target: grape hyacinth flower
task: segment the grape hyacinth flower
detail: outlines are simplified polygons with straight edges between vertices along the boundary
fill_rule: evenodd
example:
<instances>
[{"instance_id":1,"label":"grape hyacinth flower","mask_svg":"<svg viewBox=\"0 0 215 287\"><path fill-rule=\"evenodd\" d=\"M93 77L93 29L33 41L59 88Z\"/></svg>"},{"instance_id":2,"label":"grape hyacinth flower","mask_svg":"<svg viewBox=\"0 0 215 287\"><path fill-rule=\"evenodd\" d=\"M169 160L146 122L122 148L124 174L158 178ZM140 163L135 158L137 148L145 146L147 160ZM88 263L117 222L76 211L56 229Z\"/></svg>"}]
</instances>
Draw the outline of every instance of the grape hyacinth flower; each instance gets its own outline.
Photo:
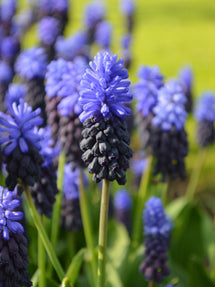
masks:
<instances>
[{"instance_id":1,"label":"grape hyacinth flower","mask_svg":"<svg viewBox=\"0 0 215 287\"><path fill-rule=\"evenodd\" d=\"M97 27L98 24L104 20L106 12L106 8L105 7L104 2L100 1L96 0L98 1L93 1L87 4L85 8L83 19L84 25L86 28L87 33L88 37L88 43L91 44L92 44L95 38L95 34Z\"/></svg>"},{"instance_id":2,"label":"grape hyacinth flower","mask_svg":"<svg viewBox=\"0 0 215 287\"><path fill-rule=\"evenodd\" d=\"M55 55L55 45L54 47L57 38L59 35L59 21L53 17L44 17L38 24L38 36L40 41L40 45L44 48L45 52L48 57L48 62L54 59Z\"/></svg>"},{"instance_id":3,"label":"grape hyacinth flower","mask_svg":"<svg viewBox=\"0 0 215 287\"><path fill-rule=\"evenodd\" d=\"M206 147L215 142L215 131L214 127L215 115L215 97L214 93L210 91L205 91L201 96L197 103L194 114L196 119L198 123L197 136L197 140L200 146L202 147Z\"/></svg>"},{"instance_id":4,"label":"grape hyacinth flower","mask_svg":"<svg viewBox=\"0 0 215 287\"><path fill-rule=\"evenodd\" d=\"M165 276L168 276L170 272L167 263L167 253L169 246L171 234L172 227L172 223L169 217L165 213L162 203L160 199L155 197L152 197L146 202L145 209L143 212L144 236L144 246L145 244L144 260L140 267L140 271L144 276L146 281L154 281L157 283L162 283Z\"/></svg>"},{"instance_id":5,"label":"grape hyacinth flower","mask_svg":"<svg viewBox=\"0 0 215 287\"><path fill-rule=\"evenodd\" d=\"M8 175L6 179L6 185L9 190L14 190L19 178L23 184L32 186L40 177L40 168L44 158L39 154L40 146L39 142L40 140L40 136L34 128L41 125L43 120L39 115L41 110L39 109L32 111L31 107L21 99L18 105L15 101L8 109L9 114L0 113L0 140L5 158L4 159Z\"/></svg>"},{"instance_id":6,"label":"grape hyacinth flower","mask_svg":"<svg viewBox=\"0 0 215 287\"><path fill-rule=\"evenodd\" d=\"M160 72L159 66L152 66L154 67L146 66L140 66L137 76L139 77L139 81L133 86L133 94L137 101L136 108L137 113L136 114L136 123L138 128L141 144L142 149L146 149L149 145L149 141L151 130L151 121L153 117L153 109L157 103L158 93L159 89L163 86L163 76Z\"/></svg>"},{"instance_id":7,"label":"grape hyacinth flower","mask_svg":"<svg viewBox=\"0 0 215 287\"><path fill-rule=\"evenodd\" d=\"M63 148L66 158L66 162L72 162L76 165L80 167L85 167L85 165L81 158L82 152L80 149L80 142L82 139L82 132L83 126L79 118L79 116L82 111L82 107L79 102L80 92L80 83L81 79L86 67L86 62L82 59L77 60L79 61L68 62L68 72L62 75L62 87L58 94L62 97L62 99L58 106L60 117L60 127L59 134L62 150Z\"/></svg>"},{"instance_id":8,"label":"grape hyacinth flower","mask_svg":"<svg viewBox=\"0 0 215 287\"><path fill-rule=\"evenodd\" d=\"M66 38L62 36L58 37L55 46L56 54L58 58L62 58L68 61L70 61L74 60L74 58L78 56L82 56L86 58L87 59L89 59L89 53L87 47L87 36L85 32L79 31L81 32L77 32L70 36L71 37Z\"/></svg>"},{"instance_id":9,"label":"grape hyacinth flower","mask_svg":"<svg viewBox=\"0 0 215 287\"><path fill-rule=\"evenodd\" d=\"M111 55L108 51L98 54L94 57L94 61L90 62L90 68L86 70L81 83L82 88L81 92L80 101L83 107L83 111L79 117L84 126L83 132L82 132L84 139L81 141L80 146L84 153L82 156L83 161L87 164L89 172L94 174L93 177L94 181L99 182L103 179L107 179L108 181L112 181L116 179L119 184L125 184L126 180L125 172L129 165L128 159L132 156L132 152L129 146L130 140L126 125L125 118L131 114L131 110L123 105L131 102L132 96L129 92L130 81L126 80L128 77L127 69L123 69L123 59L117 60L117 55Z\"/></svg>"},{"instance_id":10,"label":"grape hyacinth flower","mask_svg":"<svg viewBox=\"0 0 215 287\"><path fill-rule=\"evenodd\" d=\"M114 210L116 219L124 225L129 233L131 232L131 214L132 200L131 196L127 190L120 190L116 192L114 199Z\"/></svg>"},{"instance_id":11,"label":"grape hyacinth flower","mask_svg":"<svg viewBox=\"0 0 215 287\"><path fill-rule=\"evenodd\" d=\"M12 66L13 66L15 59L20 50L20 45L19 41L16 37L12 36L7 36L9 37L5 37L1 40L0 49L0 55L2 60L8 63Z\"/></svg>"},{"instance_id":12,"label":"grape hyacinth flower","mask_svg":"<svg viewBox=\"0 0 215 287\"><path fill-rule=\"evenodd\" d=\"M17 197L15 191L11 192L7 190L0 186L0 267L1 265L0 274L0 286L12 286L16 287L23 286L29 287L32 286L29 273L27 271L28 261L28 242L26 238L24 233L24 229L22 225L19 221L23 218L23 213L17 210L20 206L20 201Z\"/></svg>"},{"instance_id":13,"label":"grape hyacinth flower","mask_svg":"<svg viewBox=\"0 0 215 287\"><path fill-rule=\"evenodd\" d=\"M73 232L75 232L81 229L82 227L82 221L80 207L79 198L79 194L80 176L79 178L80 169L78 168L77 167L74 171L71 164L66 164L64 168L64 173L63 194L62 206L61 215L61 224L64 229L69 230ZM85 187L87 184L87 178L84 172L83 174Z\"/></svg>"},{"instance_id":14,"label":"grape hyacinth flower","mask_svg":"<svg viewBox=\"0 0 215 287\"><path fill-rule=\"evenodd\" d=\"M102 49L106 50L110 49L110 46L112 34L112 26L110 22L106 21L102 21L97 25L95 33L95 42L102 47Z\"/></svg>"},{"instance_id":15,"label":"grape hyacinth flower","mask_svg":"<svg viewBox=\"0 0 215 287\"><path fill-rule=\"evenodd\" d=\"M4 107L5 95L8 88L9 83L12 81L13 76L13 72L9 64L5 63L4 61L0 61L0 110L3 111L4 111Z\"/></svg>"},{"instance_id":16,"label":"grape hyacinth flower","mask_svg":"<svg viewBox=\"0 0 215 287\"><path fill-rule=\"evenodd\" d=\"M120 7L121 12L125 15L126 19L127 32L130 33L133 31L134 22L134 18L135 4L133 0L121 0Z\"/></svg>"},{"instance_id":17,"label":"grape hyacinth flower","mask_svg":"<svg viewBox=\"0 0 215 287\"><path fill-rule=\"evenodd\" d=\"M182 68L179 73L179 79L182 83L184 87L185 91L185 95L187 100L185 104L185 108L188 113L192 111L193 99L193 76L192 69L188 66L186 66Z\"/></svg>"},{"instance_id":18,"label":"grape hyacinth flower","mask_svg":"<svg viewBox=\"0 0 215 287\"><path fill-rule=\"evenodd\" d=\"M46 124L46 119L47 117L45 109L45 93L44 80L47 64L47 56L46 56L43 48L35 47L23 51L18 57L15 64L15 71L22 77L27 88L26 97L26 102L34 109L41 108L42 113L41 115L44 120L44 127Z\"/></svg>"},{"instance_id":19,"label":"grape hyacinth flower","mask_svg":"<svg viewBox=\"0 0 215 287\"><path fill-rule=\"evenodd\" d=\"M32 196L34 202L37 209L40 214L44 214L48 217L51 217L53 205L55 201L55 197L58 192L57 185L57 178L56 171L55 167L53 163L53 159L58 156L60 151L58 147L53 147L53 141L51 138L51 132L50 127L47 126L46 128L40 128L38 132L42 139L40 140L41 149L40 153L44 158L44 162L41 167L41 176L40 180L35 183L34 186L30 187L30 192Z\"/></svg>"},{"instance_id":20,"label":"grape hyacinth flower","mask_svg":"<svg viewBox=\"0 0 215 287\"><path fill-rule=\"evenodd\" d=\"M178 174L183 180L185 177L185 166L184 159L188 152L188 148L187 135L184 129L185 120L187 115L184 105L186 101L186 99L182 85L178 81L170 80L158 91L158 102L153 110L154 116L152 120L152 128L150 136L150 141L152 152L156 159L154 174L162 173L162 180L165 180L167 175L174 179Z\"/></svg>"},{"instance_id":21,"label":"grape hyacinth flower","mask_svg":"<svg viewBox=\"0 0 215 287\"><path fill-rule=\"evenodd\" d=\"M2 0L0 4L0 16L1 26L4 32L5 37L6 36L9 36L10 34L12 24L12 20L16 12L17 8L17 4L16 0Z\"/></svg>"},{"instance_id":22,"label":"grape hyacinth flower","mask_svg":"<svg viewBox=\"0 0 215 287\"><path fill-rule=\"evenodd\" d=\"M12 103L14 102L18 104L19 104L19 100L22 99L24 100L26 93L26 86L22 84L10 84L6 93L5 98L5 106L8 110Z\"/></svg>"}]
</instances>

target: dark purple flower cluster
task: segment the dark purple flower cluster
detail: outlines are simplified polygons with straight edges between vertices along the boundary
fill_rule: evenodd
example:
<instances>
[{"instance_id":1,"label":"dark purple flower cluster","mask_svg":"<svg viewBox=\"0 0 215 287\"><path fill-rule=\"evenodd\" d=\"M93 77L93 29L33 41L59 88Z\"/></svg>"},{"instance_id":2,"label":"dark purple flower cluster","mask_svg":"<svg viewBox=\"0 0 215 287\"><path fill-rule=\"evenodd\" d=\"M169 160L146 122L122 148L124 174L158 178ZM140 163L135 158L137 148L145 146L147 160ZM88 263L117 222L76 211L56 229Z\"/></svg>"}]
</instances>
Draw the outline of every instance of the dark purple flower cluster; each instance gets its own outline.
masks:
<instances>
[{"instance_id":1,"label":"dark purple flower cluster","mask_svg":"<svg viewBox=\"0 0 215 287\"><path fill-rule=\"evenodd\" d=\"M165 214L164 209L162 203L160 199L155 197L151 197L146 203L144 213L143 211L144 234L145 239L144 241L145 249L144 256L144 260L140 267L140 271L144 276L147 282L153 280L157 283L162 283L164 277L169 275L169 269L167 265L167 252L169 247L172 225L172 223L168 216Z\"/></svg>"}]
</instances>

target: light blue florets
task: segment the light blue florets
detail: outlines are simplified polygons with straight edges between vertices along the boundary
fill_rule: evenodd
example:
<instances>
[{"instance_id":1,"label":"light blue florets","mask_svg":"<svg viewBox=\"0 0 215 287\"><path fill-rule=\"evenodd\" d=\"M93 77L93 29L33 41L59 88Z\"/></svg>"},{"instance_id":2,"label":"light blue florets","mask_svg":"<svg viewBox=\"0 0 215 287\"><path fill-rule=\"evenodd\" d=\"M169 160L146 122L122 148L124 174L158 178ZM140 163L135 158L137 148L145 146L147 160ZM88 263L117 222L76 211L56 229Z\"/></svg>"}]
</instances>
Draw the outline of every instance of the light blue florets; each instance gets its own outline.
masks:
<instances>
[{"instance_id":1,"label":"light blue florets","mask_svg":"<svg viewBox=\"0 0 215 287\"><path fill-rule=\"evenodd\" d=\"M3 61L0 61L0 83L7 84L11 81L13 77L13 73L11 68L10 65L9 65Z\"/></svg>"},{"instance_id":2,"label":"light blue florets","mask_svg":"<svg viewBox=\"0 0 215 287\"><path fill-rule=\"evenodd\" d=\"M153 67L145 66L141 66L138 72L139 82L135 85L134 86L134 97L136 98L137 102L137 103L136 107L137 111L141 112L144 117L148 117L149 113L150 114L157 103L158 91L163 85L163 77L160 71L159 67L155 66Z\"/></svg>"},{"instance_id":3,"label":"light blue florets","mask_svg":"<svg viewBox=\"0 0 215 287\"><path fill-rule=\"evenodd\" d=\"M59 21L56 19L52 17L44 17L38 24L38 33L40 41L47 45L51 45L54 44L59 33Z\"/></svg>"},{"instance_id":4,"label":"light blue florets","mask_svg":"<svg viewBox=\"0 0 215 287\"><path fill-rule=\"evenodd\" d=\"M204 121L204 120L212 122L215 120L215 96L213 92L211 91L207 91L203 93L199 99L198 99L196 108L194 113L196 118L198 122Z\"/></svg>"},{"instance_id":5,"label":"light blue florets","mask_svg":"<svg viewBox=\"0 0 215 287\"><path fill-rule=\"evenodd\" d=\"M19 55L15 64L15 71L19 74L25 79L30 80L34 78L43 78L45 75L47 64L47 57L44 52L44 48L34 47L33 48L26 50L25 50Z\"/></svg>"},{"instance_id":6,"label":"light blue florets","mask_svg":"<svg viewBox=\"0 0 215 287\"><path fill-rule=\"evenodd\" d=\"M164 87L161 88L158 93L158 104L154 107L153 111L155 115L152 120L152 124L156 127L161 127L162 130L170 130L173 126L177 130L181 130L184 126L187 115L184 104L185 106L186 99L183 88L179 81L171 80L166 83Z\"/></svg>"},{"instance_id":7,"label":"light blue florets","mask_svg":"<svg viewBox=\"0 0 215 287\"><path fill-rule=\"evenodd\" d=\"M147 236L153 236L155 237L160 235L164 237L169 238L172 227L172 223L169 217L166 215L161 201L160 198L152 197L146 202L145 208L143 213L144 229L144 234Z\"/></svg>"},{"instance_id":8,"label":"light blue florets","mask_svg":"<svg viewBox=\"0 0 215 287\"><path fill-rule=\"evenodd\" d=\"M103 116L106 120L114 115L120 118L123 118L131 114L131 110L123 105L131 102L132 96L129 92L129 87L130 83L127 79L128 77L128 73L126 69L123 69L123 64L124 64L122 59L117 60L117 55L111 55L107 52L102 52L104 53L99 53L94 57L94 61L90 62L90 69L87 69L85 73L81 82L81 91L80 102L83 107L83 111L80 116L80 120L83 122L91 116L96 115Z\"/></svg>"},{"instance_id":9,"label":"light blue florets","mask_svg":"<svg viewBox=\"0 0 215 287\"><path fill-rule=\"evenodd\" d=\"M16 198L15 193L9 191L5 188L4 190L0 185L0 235L1 233L4 240L9 240L10 236L10 232L15 233L19 232L21 233L25 232L23 227L18 221L22 219L23 217L23 212L17 211L12 211L16 208L20 206L20 200Z\"/></svg>"},{"instance_id":10,"label":"light blue florets","mask_svg":"<svg viewBox=\"0 0 215 287\"><path fill-rule=\"evenodd\" d=\"M97 26L95 36L95 42L105 49L108 49L110 46L112 34L112 25L107 21L101 21Z\"/></svg>"},{"instance_id":11,"label":"light blue florets","mask_svg":"<svg viewBox=\"0 0 215 287\"><path fill-rule=\"evenodd\" d=\"M5 96L5 105L7 108L15 102L15 103L19 104L19 100L24 98L26 94L26 86L22 84L10 84L10 85L7 92Z\"/></svg>"},{"instance_id":12,"label":"light blue florets","mask_svg":"<svg viewBox=\"0 0 215 287\"><path fill-rule=\"evenodd\" d=\"M94 28L96 24L100 21L102 21L105 15L105 7L103 2L101 1L94 1L92 2L87 4L84 15L84 23L89 29Z\"/></svg>"},{"instance_id":13,"label":"light blue florets","mask_svg":"<svg viewBox=\"0 0 215 287\"><path fill-rule=\"evenodd\" d=\"M43 123L43 119L39 115L41 111L39 108L34 111L32 109L27 103L24 103L23 99L20 99L20 103L18 104L14 102L12 105L10 105L8 110L10 115L0 112L0 144L2 144L4 149L4 154L7 155L11 154L16 147L18 146L23 153L27 153L29 149L29 144L32 144L38 151L40 148L39 142L41 138L35 129L35 127L40 125Z\"/></svg>"},{"instance_id":14,"label":"light blue florets","mask_svg":"<svg viewBox=\"0 0 215 287\"><path fill-rule=\"evenodd\" d=\"M117 210L130 210L132 206L132 200L131 196L127 190L120 190L116 192L114 199L114 205Z\"/></svg>"}]
</instances>

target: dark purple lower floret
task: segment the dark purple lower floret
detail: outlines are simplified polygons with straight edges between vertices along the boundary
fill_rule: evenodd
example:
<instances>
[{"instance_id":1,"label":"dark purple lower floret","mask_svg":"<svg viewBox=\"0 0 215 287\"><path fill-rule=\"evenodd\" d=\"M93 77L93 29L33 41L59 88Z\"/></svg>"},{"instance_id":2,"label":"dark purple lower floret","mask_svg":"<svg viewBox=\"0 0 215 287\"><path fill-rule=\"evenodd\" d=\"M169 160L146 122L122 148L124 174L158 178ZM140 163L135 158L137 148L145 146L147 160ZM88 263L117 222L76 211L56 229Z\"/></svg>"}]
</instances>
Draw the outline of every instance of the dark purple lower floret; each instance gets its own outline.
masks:
<instances>
[{"instance_id":1,"label":"dark purple lower floret","mask_svg":"<svg viewBox=\"0 0 215 287\"><path fill-rule=\"evenodd\" d=\"M32 282L30 280L30 276L27 271L28 261L29 261L28 256L28 241L24 234L18 233L15 234L11 232L9 240L0 240L0 286L7 287L15 287L24 286L28 287L32 286Z\"/></svg>"},{"instance_id":2,"label":"dark purple lower floret","mask_svg":"<svg viewBox=\"0 0 215 287\"><path fill-rule=\"evenodd\" d=\"M74 167L75 169L75 165L81 167L85 167L85 165L81 158L82 154L82 152L80 148L80 143L82 139L82 134L83 126L79 119L78 115L74 114L76 113L71 113L69 117L61 117L60 120L60 127L59 134L60 138L61 146L65 153L67 163L72 162L74 163Z\"/></svg>"},{"instance_id":3,"label":"dark purple lower floret","mask_svg":"<svg viewBox=\"0 0 215 287\"><path fill-rule=\"evenodd\" d=\"M198 143L201 147L206 147L214 143L215 139L215 134L214 123L210 121L206 121L206 120L198 123L197 135L197 139Z\"/></svg>"},{"instance_id":4,"label":"dark purple lower floret","mask_svg":"<svg viewBox=\"0 0 215 287\"><path fill-rule=\"evenodd\" d=\"M167 276L171 273L167 265L167 261L168 257L167 257L166 253L168 249L169 242L168 241L165 237L156 235L155 237L147 235L145 241L145 245L144 260L142 264L140 266L140 271L144 276L146 280L146 281L150 281L154 280L157 283L162 283L165 276Z\"/></svg>"},{"instance_id":5,"label":"dark purple lower floret","mask_svg":"<svg viewBox=\"0 0 215 287\"><path fill-rule=\"evenodd\" d=\"M9 156L4 156L4 161L6 164L6 169L8 173L8 175L6 179L6 185L10 191L13 191L15 187L18 182L18 179L22 179L21 180L24 185L33 186L35 182L40 180L41 169L41 165L43 162L43 158L38 151L32 146L34 145L29 145L29 150L27 153L23 154L19 148L20 147L16 147L12 154L8 155Z\"/></svg>"},{"instance_id":6,"label":"dark purple lower floret","mask_svg":"<svg viewBox=\"0 0 215 287\"><path fill-rule=\"evenodd\" d=\"M39 78L35 77L33 79L26 81L27 91L25 100L33 109L34 110L38 108L41 108L41 117L43 118L44 122L43 121L43 126L46 126L47 118L45 100L45 95L44 78Z\"/></svg>"},{"instance_id":7,"label":"dark purple lower floret","mask_svg":"<svg viewBox=\"0 0 215 287\"><path fill-rule=\"evenodd\" d=\"M130 141L130 137L128 133L125 121L115 117L105 121L104 119L96 120L93 116L84 122L84 128L82 134L84 138L83 139L80 144L81 149L83 152L82 159L88 167L88 171L93 174L93 179L95 182L99 182L103 179L106 179L110 181L116 180L120 185L124 185L126 181L126 176L125 172L129 165L129 160L132 156L132 151L129 145Z\"/></svg>"},{"instance_id":8,"label":"dark purple lower floret","mask_svg":"<svg viewBox=\"0 0 215 287\"><path fill-rule=\"evenodd\" d=\"M29 188L34 202L37 209L40 214L44 214L48 217L50 218L52 213L53 205L55 201L55 197L58 192L57 185L57 181L56 170L53 164L49 164L48 166L42 166L41 169L41 179L35 183L33 187Z\"/></svg>"},{"instance_id":9,"label":"dark purple lower floret","mask_svg":"<svg viewBox=\"0 0 215 287\"><path fill-rule=\"evenodd\" d=\"M66 199L64 196L62 203L61 218L61 225L64 229L69 230L73 232L75 232L81 229L82 227L82 220L81 216L80 207L79 198L70 199Z\"/></svg>"},{"instance_id":10,"label":"dark purple lower floret","mask_svg":"<svg viewBox=\"0 0 215 287\"><path fill-rule=\"evenodd\" d=\"M150 143L152 150L153 155L154 155L156 160L154 170L154 175L161 173L163 182L165 181L167 176L174 179L178 176L183 179L186 177L185 165L184 160L188 153L188 146L187 135L184 129L180 130L174 130L164 131L160 129L152 128L150 136Z\"/></svg>"}]
</instances>

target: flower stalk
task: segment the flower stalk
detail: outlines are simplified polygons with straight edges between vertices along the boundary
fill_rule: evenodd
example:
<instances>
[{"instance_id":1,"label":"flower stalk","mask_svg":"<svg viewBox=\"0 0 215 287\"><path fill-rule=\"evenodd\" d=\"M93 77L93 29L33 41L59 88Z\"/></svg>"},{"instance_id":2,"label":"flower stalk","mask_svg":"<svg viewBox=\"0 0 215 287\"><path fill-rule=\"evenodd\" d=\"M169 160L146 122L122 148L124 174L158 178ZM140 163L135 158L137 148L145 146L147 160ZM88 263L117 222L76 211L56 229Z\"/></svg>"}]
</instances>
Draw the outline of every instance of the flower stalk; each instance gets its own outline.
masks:
<instances>
[{"instance_id":1,"label":"flower stalk","mask_svg":"<svg viewBox=\"0 0 215 287\"><path fill-rule=\"evenodd\" d=\"M109 181L105 179L103 181L102 191L101 202L100 213L99 234L99 241L98 246L99 244L98 255L98 282L97 286L100 287L104 287L105 285L105 270L106 256L107 236L108 215L109 197Z\"/></svg>"},{"instance_id":2,"label":"flower stalk","mask_svg":"<svg viewBox=\"0 0 215 287\"><path fill-rule=\"evenodd\" d=\"M43 243L39 233L38 234L38 264L40 272L39 279L39 287L46 287L46 269L45 265L46 261L45 255L45 251ZM41 223L43 226L43 220L42 216L40 217Z\"/></svg>"}]
</instances>

